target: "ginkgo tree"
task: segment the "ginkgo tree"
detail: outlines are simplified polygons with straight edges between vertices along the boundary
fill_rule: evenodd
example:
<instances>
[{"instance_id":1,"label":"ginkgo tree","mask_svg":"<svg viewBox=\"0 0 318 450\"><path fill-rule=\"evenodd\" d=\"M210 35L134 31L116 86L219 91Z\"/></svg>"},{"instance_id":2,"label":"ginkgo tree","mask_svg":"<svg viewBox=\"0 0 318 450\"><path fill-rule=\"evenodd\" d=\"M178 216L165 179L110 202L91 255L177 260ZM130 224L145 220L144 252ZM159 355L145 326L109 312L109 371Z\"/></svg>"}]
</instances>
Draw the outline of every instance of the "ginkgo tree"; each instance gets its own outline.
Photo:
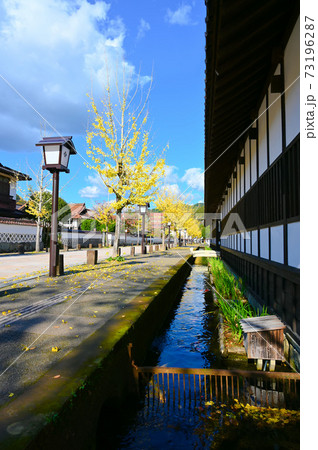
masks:
<instances>
[{"instance_id":1,"label":"ginkgo tree","mask_svg":"<svg viewBox=\"0 0 318 450\"><path fill-rule=\"evenodd\" d=\"M196 237L200 237L201 234L198 220L194 216L193 208L189 205L179 196L171 192L168 188L164 188L156 200L155 204L159 211L163 212L163 223L166 227L169 222L174 233L175 245L177 242L177 234L178 230L183 229L187 230L189 235Z\"/></svg>"},{"instance_id":2,"label":"ginkgo tree","mask_svg":"<svg viewBox=\"0 0 318 450\"><path fill-rule=\"evenodd\" d=\"M154 151L150 151L149 132L146 127L148 116L148 104L150 87L144 100L142 98L142 91L139 79L126 81L124 76L120 87L117 79L115 89L111 89L111 84L108 78L105 90L105 98L99 103L90 95L90 107L89 111L92 115L91 127L87 132L88 155L92 162L88 164L89 168L96 171L110 194L114 194L115 199L109 203L109 210L113 209L116 214L116 223L113 256L117 255L121 224L122 210L130 205L143 205L154 200L161 179L164 175L165 160L162 154L158 157Z\"/></svg>"}]
</instances>

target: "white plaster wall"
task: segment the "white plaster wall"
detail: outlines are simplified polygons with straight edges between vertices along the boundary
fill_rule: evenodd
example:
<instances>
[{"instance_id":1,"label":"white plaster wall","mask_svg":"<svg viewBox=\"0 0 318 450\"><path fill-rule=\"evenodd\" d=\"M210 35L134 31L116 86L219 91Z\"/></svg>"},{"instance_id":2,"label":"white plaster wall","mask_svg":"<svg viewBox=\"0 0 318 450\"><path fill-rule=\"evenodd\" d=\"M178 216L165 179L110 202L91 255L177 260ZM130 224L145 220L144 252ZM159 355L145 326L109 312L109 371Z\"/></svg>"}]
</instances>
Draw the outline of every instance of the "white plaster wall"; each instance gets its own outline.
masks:
<instances>
[{"instance_id":1,"label":"white plaster wall","mask_svg":"<svg viewBox=\"0 0 318 450\"><path fill-rule=\"evenodd\" d=\"M257 169L256 146L256 140L251 140L251 144L250 142L251 147L250 152L251 150L251 186L256 182L257 178Z\"/></svg>"},{"instance_id":2,"label":"white plaster wall","mask_svg":"<svg viewBox=\"0 0 318 450\"><path fill-rule=\"evenodd\" d=\"M292 266L293 267L300 268L300 222L295 222L287 225L288 243L288 265Z\"/></svg>"},{"instance_id":3,"label":"white plaster wall","mask_svg":"<svg viewBox=\"0 0 318 450\"><path fill-rule=\"evenodd\" d=\"M236 203L236 181L233 176L232 174L232 187L233 185L232 194L232 207L234 207Z\"/></svg>"},{"instance_id":4,"label":"white plaster wall","mask_svg":"<svg viewBox=\"0 0 318 450\"><path fill-rule=\"evenodd\" d=\"M269 229L267 228L265 228L260 230L260 257L267 259L269 258Z\"/></svg>"},{"instance_id":5,"label":"white plaster wall","mask_svg":"<svg viewBox=\"0 0 318 450\"><path fill-rule=\"evenodd\" d=\"M249 143L249 139L247 139L245 145L245 181L246 193L250 188L250 154Z\"/></svg>"},{"instance_id":6,"label":"white plaster wall","mask_svg":"<svg viewBox=\"0 0 318 450\"><path fill-rule=\"evenodd\" d=\"M295 81L300 73L300 45L299 41L300 31L300 20L298 17L298 20L287 44L284 55L285 89L286 128L286 144L287 146L300 131L300 80Z\"/></svg>"},{"instance_id":7,"label":"white plaster wall","mask_svg":"<svg viewBox=\"0 0 318 450\"><path fill-rule=\"evenodd\" d=\"M252 233L252 240L251 238L252 244L252 253L254 256L258 256L258 245L257 238L258 230L252 230L251 235Z\"/></svg>"},{"instance_id":8,"label":"white plaster wall","mask_svg":"<svg viewBox=\"0 0 318 450\"><path fill-rule=\"evenodd\" d=\"M6 233L25 234L32 234L36 235L36 226L22 225L8 224L0 223L0 233Z\"/></svg>"},{"instance_id":9,"label":"white plaster wall","mask_svg":"<svg viewBox=\"0 0 318 450\"><path fill-rule=\"evenodd\" d=\"M11 179L10 182L10 196L12 196L15 201L16 199L16 181L13 179Z\"/></svg>"},{"instance_id":10,"label":"white plaster wall","mask_svg":"<svg viewBox=\"0 0 318 450\"><path fill-rule=\"evenodd\" d=\"M246 232L245 237L245 243L246 249L246 253L249 254L251 253L251 234L250 232Z\"/></svg>"},{"instance_id":11,"label":"white plaster wall","mask_svg":"<svg viewBox=\"0 0 318 450\"><path fill-rule=\"evenodd\" d=\"M270 228L271 238L271 260L279 263L283 263L284 261L284 246L283 229L283 225L279 225L279 226L272 227Z\"/></svg>"},{"instance_id":12,"label":"white plaster wall","mask_svg":"<svg viewBox=\"0 0 318 450\"><path fill-rule=\"evenodd\" d=\"M264 97L260 108L258 114L259 114L258 125L258 132L259 152L259 177L267 168L267 146L266 123L266 98Z\"/></svg>"},{"instance_id":13,"label":"white plaster wall","mask_svg":"<svg viewBox=\"0 0 318 450\"><path fill-rule=\"evenodd\" d=\"M282 150L282 135L281 104L281 99L280 94L271 94L270 89L269 90L269 104L270 106L268 111L269 117L269 164L272 164L275 159L281 154Z\"/></svg>"},{"instance_id":14,"label":"white plaster wall","mask_svg":"<svg viewBox=\"0 0 318 450\"><path fill-rule=\"evenodd\" d=\"M241 196L241 180L240 165L241 164L237 163L237 193L237 197L238 201L240 200Z\"/></svg>"}]
</instances>

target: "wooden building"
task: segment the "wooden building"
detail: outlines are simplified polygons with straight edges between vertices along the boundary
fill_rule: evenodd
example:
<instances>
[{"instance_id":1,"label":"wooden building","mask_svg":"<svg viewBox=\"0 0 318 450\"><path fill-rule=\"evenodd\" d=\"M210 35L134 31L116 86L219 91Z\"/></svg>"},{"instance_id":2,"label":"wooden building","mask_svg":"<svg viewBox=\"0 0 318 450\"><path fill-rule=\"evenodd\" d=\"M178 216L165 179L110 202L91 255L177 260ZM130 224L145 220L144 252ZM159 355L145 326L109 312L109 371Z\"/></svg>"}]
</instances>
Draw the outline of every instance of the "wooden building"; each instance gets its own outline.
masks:
<instances>
[{"instance_id":1,"label":"wooden building","mask_svg":"<svg viewBox=\"0 0 318 450\"><path fill-rule=\"evenodd\" d=\"M25 217L25 214L18 209L17 210L16 197L16 185L18 181L22 181L31 180L31 178L27 175L5 166L0 163L0 217L21 218Z\"/></svg>"},{"instance_id":2,"label":"wooden building","mask_svg":"<svg viewBox=\"0 0 318 450\"><path fill-rule=\"evenodd\" d=\"M249 0L206 0L207 11L206 54L205 152L205 213L220 213L219 219L213 221L213 246L220 249L222 258L237 274L245 279L252 297L278 315L287 326L294 341L299 340L300 220L300 189L299 184L300 138L299 23L299 2L294 0L268 0L264 2Z\"/></svg>"}]
</instances>

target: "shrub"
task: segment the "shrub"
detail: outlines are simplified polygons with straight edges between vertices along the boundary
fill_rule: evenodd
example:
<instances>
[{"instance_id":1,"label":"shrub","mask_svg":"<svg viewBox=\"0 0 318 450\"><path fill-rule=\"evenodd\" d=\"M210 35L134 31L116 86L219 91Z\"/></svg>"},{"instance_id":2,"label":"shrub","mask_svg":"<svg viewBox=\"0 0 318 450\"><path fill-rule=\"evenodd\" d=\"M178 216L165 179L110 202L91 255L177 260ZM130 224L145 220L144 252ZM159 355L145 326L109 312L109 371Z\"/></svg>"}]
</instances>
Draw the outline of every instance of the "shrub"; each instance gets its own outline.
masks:
<instances>
[{"instance_id":1,"label":"shrub","mask_svg":"<svg viewBox=\"0 0 318 450\"><path fill-rule=\"evenodd\" d=\"M267 308L263 307L262 311L255 311L248 302L245 296L245 284L242 279L237 280L232 274L227 271L222 261L216 258L209 258L209 263L213 277L217 300L223 314L226 323L237 341L241 341L243 336L243 332L240 324L240 320L246 318L267 315Z\"/></svg>"}]
</instances>

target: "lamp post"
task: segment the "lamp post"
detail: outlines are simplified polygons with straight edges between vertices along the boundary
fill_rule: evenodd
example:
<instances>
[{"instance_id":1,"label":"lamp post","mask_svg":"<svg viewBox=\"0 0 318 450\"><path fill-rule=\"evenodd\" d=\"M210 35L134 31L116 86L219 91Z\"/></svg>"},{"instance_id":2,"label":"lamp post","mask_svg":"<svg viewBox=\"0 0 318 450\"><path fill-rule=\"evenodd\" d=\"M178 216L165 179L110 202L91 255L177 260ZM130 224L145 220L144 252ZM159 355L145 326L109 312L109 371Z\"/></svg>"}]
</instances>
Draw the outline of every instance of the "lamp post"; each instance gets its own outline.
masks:
<instances>
[{"instance_id":1,"label":"lamp post","mask_svg":"<svg viewBox=\"0 0 318 450\"><path fill-rule=\"evenodd\" d=\"M168 229L168 249L170 249L170 232L171 222L169 222L167 223Z\"/></svg>"},{"instance_id":2,"label":"lamp post","mask_svg":"<svg viewBox=\"0 0 318 450\"><path fill-rule=\"evenodd\" d=\"M59 180L59 173L64 172L69 173L68 165L70 154L77 154L71 136L60 137L45 137L35 145L38 146L42 146L43 150L44 162L43 168L51 172L53 176L52 205L51 231L50 244L49 276L54 278L57 274L57 239L58 217L57 218L58 208Z\"/></svg>"},{"instance_id":3,"label":"lamp post","mask_svg":"<svg viewBox=\"0 0 318 450\"><path fill-rule=\"evenodd\" d=\"M139 205L139 211L142 216L142 234L141 249L141 253L144 254L146 253L145 240L145 216L147 212L148 207L150 206L149 203L144 204L146 205Z\"/></svg>"},{"instance_id":4,"label":"lamp post","mask_svg":"<svg viewBox=\"0 0 318 450\"><path fill-rule=\"evenodd\" d=\"M125 247L127 244L127 235L128 231L129 230L125 229Z\"/></svg>"}]
</instances>

